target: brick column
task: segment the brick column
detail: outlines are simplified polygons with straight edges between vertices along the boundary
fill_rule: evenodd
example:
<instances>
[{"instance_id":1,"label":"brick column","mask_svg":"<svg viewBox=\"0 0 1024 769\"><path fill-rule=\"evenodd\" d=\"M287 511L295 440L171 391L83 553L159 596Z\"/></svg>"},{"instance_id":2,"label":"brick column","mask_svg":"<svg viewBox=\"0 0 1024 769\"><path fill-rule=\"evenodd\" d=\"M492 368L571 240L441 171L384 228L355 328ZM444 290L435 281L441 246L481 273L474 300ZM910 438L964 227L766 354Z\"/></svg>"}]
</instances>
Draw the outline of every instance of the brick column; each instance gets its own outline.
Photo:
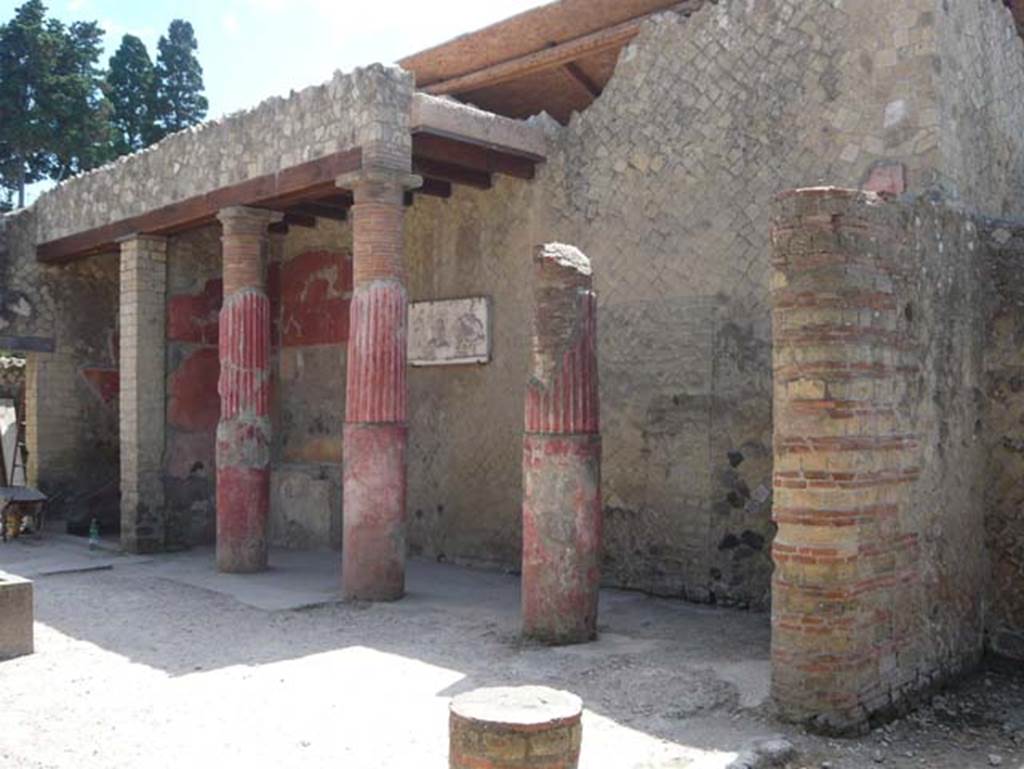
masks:
<instances>
[{"instance_id":1,"label":"brick column","mask_svg":"<svg viewBox=\"0 0 1024 769\"><path fill-rule=\"evenodd\" d=\"M535 250L535 299L530 374L526 393L523 471L523 526L522 605L524 635L549 643L577 643L595 639L596 631L602 531L598 381L596 346L596 296L593 291L589 259L571 246L550 243Z\"/></svg>"},{"instance_id":2,"label":"brick column","mask_svg":"<svg viewBox=\"0 0 1024 769\"><path fill-rule=\"evenodd\" d=\"M577 769L581 750L582 732L581 718L583 707L581 699L570 692L538 686L480 688L455 697L449 705L449 769Z\"/></svg>"},{"instance_id":3,"label":"brick column","mask_svg":"<svg viewBox=\"0 0 1024 769\"><path fill-rule=\"evenodd\" d=\"M899 269L900 235L887 207L873 195L833 189L811 189L780 195L773 232L774 438L774 518L779 526L773 549L772 654L772 693L785 718L810 723L821 731L844 732L861 728L870 713L889 707L912 685L918 662L914 657L918 542L909 520L910 491L921 470L917 436L907 433L905 409L908 382L916 373L914 354L900 330Z\"/></svg>"},{"instance_id":4,"label":"brick column","mask_svg":"<svg viewBox=\"0 0 1024 769\"><path fill-rule=\"evenodd\" d=\"M270 311L266 290L267 226L280 216L269 211L242 207L231 207L221 211L218 216L222 225L224 296L219 325L220 378L218 388L221 400L221 411L216 444L217 487L217 566L220 571L240 573L261 571L267 566L270 483Z\"/></svg>"},{"instance_id":5,"label":"brick column","mask_svg":"<svg viewBox=\"0 0 1024 769\"><path fill-rule=\"evenodd\" d=\"M396 600L404 594L406 502L406 356L407 297L403 247L404 190L417 185L420 179L401 172L364 170L337 182L353 190L353 269L354 279L346 369L346 418L344 431L342 594L346 600Z\"/></svg>"},{"instance_id":6,"label":"brick column","mask_svg":"<svg viewBox=\"0 0 1024 769\"><path fill-rule=\"evenodd\" d=\"M119 395L121 502L121 544L126 551L138 553L159 551L164 545L164 492L162 478L165 425L166 273L166 239L159 237L136 235L120 241L120 390Z\"/></svg>"}]
</instances>

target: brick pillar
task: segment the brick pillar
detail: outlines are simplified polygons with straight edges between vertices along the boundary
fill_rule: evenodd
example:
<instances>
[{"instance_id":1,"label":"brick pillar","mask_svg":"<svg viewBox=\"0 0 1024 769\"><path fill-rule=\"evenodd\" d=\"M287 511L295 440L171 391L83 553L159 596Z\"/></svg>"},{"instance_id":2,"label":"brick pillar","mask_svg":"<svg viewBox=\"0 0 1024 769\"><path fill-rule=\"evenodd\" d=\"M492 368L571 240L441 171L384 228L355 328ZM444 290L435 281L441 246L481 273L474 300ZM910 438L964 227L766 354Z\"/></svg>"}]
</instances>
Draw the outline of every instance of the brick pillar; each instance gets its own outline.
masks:
<instances>
[{"instance_id":1,"label":"brick pillar","mask_svg":"<svg viewBox=\"0 0 1024 769\"><path fill-rule=\"evenodd\" d=\"M346 414L344 431L342 596L347 600L396 600L404 594L406 502L406 358L407 295L403 248L404 190L419 183L419 178L393 171L362 171L339 181L339 185L352 188L354 194L353 217L353 264L354 284L350 312L350 329L346 368Z\"/></svg>"},{"instance_id":2,"label":"brick pillar","mask_svg":"<svg viewBox=\"0 0 1024 769\"><path fill-rule=\"evenodd\" d=\"M859 730L869 714L889 706L914 682L900 679L915 670L917 534L907 533L910 490L919 473L918 439L906 431L903 403L916 368L913 353L900 331L898 252L900 234L885 206L874 196L831 188L790 192L778 198L773 232L774 454L774 517L779 529L773 546L772 657L772 694L784 717L830 732Z\"/></svg>"},{"instance_id":3,"label":"brick pillar","mask_svg":"<svg viewBox=\"0 0 1024 769\"><path fill-rule=\"evenodd\" d=\"M164 492L162 478L165 425L166 271L166 239L159 237L135 235L120 241L120 389L119 393L121 502L121 544L125 550L136 553L155 552L164 547Z\"/></svg>"},{"instance_id":4,"label":"brick pillar","mask_svg":"<svg viewBox=\"0 0 1024 769\"><path fill-rule=\"evenodd\" d=\"M535 299L530 374L526 392L523 470L523 537L522 590L523 634L548 643L577 643L595 639L602 535L598 382L596 347L596 303L589 260L574 247L551 243L535 250Z\"/></svg>"},{"instance_id":5,"label":"brick pillar","mask_svg":"<svg viewBox=\"0 0 1024 769\"><path fill-rule=\"evenodd\" d=\"M265 210L231 206L218 214L222 225L224 297L219 322L219 339L221 415L217 430L216 454L217 478L217 566L220 571L242 573L262 571L267 566L270 489L270 312L266 288L267 226L279 216Z\"/></svg>"}]
</instances>

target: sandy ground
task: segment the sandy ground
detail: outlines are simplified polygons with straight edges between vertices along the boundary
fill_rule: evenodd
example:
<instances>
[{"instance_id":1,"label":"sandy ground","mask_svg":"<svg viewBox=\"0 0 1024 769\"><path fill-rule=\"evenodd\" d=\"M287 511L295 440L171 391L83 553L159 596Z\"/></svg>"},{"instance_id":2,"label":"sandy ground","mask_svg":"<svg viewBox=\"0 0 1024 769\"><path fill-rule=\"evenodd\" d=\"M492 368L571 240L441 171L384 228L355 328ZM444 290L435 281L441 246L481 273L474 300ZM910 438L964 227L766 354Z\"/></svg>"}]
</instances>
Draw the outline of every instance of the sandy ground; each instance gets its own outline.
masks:
<instances>
[{"instance_id":1,"label":"sandy ground","mask_svg":"<svg viewBox=\"0 0 1024 769\"><path fill-rule=\"evenodd\" d=\"M791 767L850 769L879 766L949 769L996 766L1024 769L1024 670L990 669L906 720L856 741L825 741L773 722L767 700L769 627L765 615L710 609L618 591L603 592L600 642L556 650L522 643L517 636L517 578L421 561L410 562L409 597L392 605L321 603L331 593L336 565L334 554L274 553L275 570L259 577L225 578L214 574L208 550L141 560L89 553L64 541L0 548L0 569L36 575L36 654L0 664L0 765L1 769L160 767L323 767L441 769L447 766L447 704L450 696L484 685L544 684L577 692L585 701L583 769L725 769L756 739L782 734L800 750ZM53 574L61 561L70 568L111 567L103 570Z\"/></svg>"}]
</instances>

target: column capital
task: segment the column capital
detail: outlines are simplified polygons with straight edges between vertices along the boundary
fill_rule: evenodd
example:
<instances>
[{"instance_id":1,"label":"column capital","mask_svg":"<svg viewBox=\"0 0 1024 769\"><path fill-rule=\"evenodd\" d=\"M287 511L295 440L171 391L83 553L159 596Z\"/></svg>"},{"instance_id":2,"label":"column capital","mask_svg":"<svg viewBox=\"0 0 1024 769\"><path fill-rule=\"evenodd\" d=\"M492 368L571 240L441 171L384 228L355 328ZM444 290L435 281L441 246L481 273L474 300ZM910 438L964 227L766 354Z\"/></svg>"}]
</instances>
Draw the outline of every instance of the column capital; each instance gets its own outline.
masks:
<instances>
[{"instance_id":1,"label":"column capital","mask_svg":"<svg viewBox=\"0 0 1024 769\"><path fill-rule=\"evenodd\" d=\"M244 206L231 206L222 209L217 213L217 218L225 229L236 231L265 229L271 224L282 220L283 213L266 209Z\"/></svg>"},{"instance_id":2,"label":"column capital","mask_svg":"<svg viewBox=\"0 0 1024 769\"><path fill-rule=\"evenodd\" d=\"M337 187L352 190L357 203L362 202L401 202L401 198L405 191L419 188L423 183L423 177L402 170L378 167L365 167L336 177L335 183Z\"/></svg>"}]
</instances>

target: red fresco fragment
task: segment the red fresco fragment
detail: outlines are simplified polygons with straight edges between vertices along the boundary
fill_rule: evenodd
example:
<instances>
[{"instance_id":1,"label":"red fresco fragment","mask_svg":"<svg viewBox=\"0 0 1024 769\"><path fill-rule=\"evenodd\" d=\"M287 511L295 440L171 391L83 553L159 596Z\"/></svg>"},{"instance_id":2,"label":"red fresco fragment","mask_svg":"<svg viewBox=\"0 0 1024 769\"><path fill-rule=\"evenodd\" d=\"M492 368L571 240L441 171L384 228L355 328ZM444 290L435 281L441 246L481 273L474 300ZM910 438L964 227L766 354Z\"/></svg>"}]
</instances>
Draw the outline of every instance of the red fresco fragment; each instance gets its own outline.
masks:
<instances>
[{"instance_id":1,"label":"red fresco fragment","mask_svg":"<svg viewBox=\"0 0 1024 769\"><path fill-rule=\"evenodd\" d=\"M220 403L217 387L219 375L219 357L217 348L204 348L197 350L187 357L172 375L169 382L170 398L168 420L169 426L188 431L214 430L219 419Z\"/></svg>"},{"instance_id":2,"label":"red fresco fragment","mask_svg":"<svg viewBox=\"0 0 1024 769\"><path fill-rule=\"evenodd\" d=\"M275 282L279 281L281 311L280 332L283 346L288 347L345 343L349 336L349 307L352 289L352 258L345 253L326 251L309 251L281 264L279 277L275 276Z\"/></svg>"},{"instance_id":3,"label":"red fresco fragment","mask_svg":"<svg viewBox=\"0 0 1024 769\"><path fill-rule=\"evenodd\" d=\"M183 294L170 297L168 303L167 338L172 341L206 344L218 344L218 315L222 302L223 282L220 278L207 281L202 291L197 294Z\"/></svg>"}]
</instances>

